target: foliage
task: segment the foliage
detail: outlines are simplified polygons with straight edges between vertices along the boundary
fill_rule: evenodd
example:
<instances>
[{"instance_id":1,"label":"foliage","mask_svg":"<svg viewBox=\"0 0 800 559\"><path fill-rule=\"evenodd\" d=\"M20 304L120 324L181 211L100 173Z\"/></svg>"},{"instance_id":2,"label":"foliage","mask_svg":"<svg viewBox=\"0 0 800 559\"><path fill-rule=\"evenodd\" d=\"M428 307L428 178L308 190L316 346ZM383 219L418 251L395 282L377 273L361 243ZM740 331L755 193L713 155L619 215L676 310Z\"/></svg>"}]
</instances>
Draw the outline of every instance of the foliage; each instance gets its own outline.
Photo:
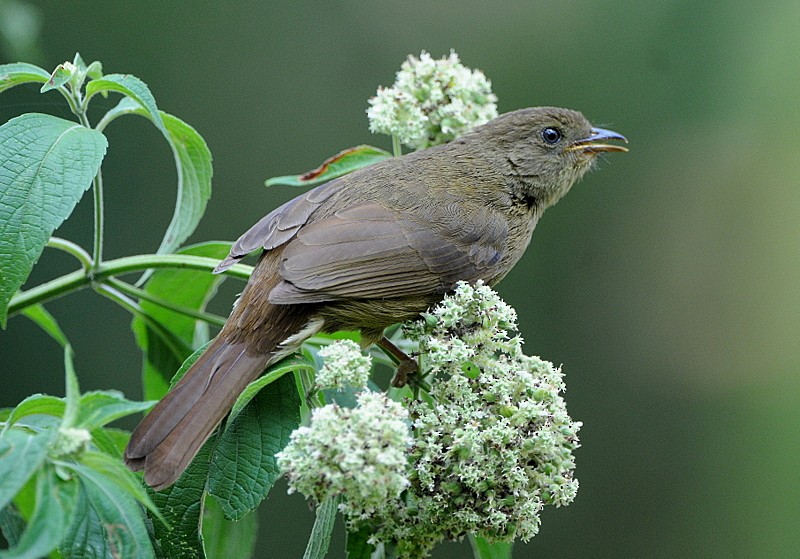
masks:
<instances>
[{"instance_id":1,"label":"foliage","mask_svg":"<svg viewBox=\"0 0 800 559\"><path fill-rule=\"evenodd\" d=\"M63 347L66 388L64 398L36 393L0 415L0 529L10 547L0 551L0 559L31 557L245 557L253 554L258 508L282 472L277 459L295 434L307 433L311 406L316 418L328 414L334 428L348 430L338 419L364 416L360 440L374 430L367 407L393 411L395 420L385 434L405 445L379 470L395 484L373 506L418 483L391 469L405 466L408 418L421 418L419 407L409 416L399 402L412 396L419 406L428 406L437 395L426 383L438 374L428 368L414 389L390 390L387 397L375 395L375 384L364 385L372 363L353 342L334 345L334 339L359 339L356 333L314 336L299 353L273 365L239 396L229 416L175 485L157 493L143 486L139 475L131 473L120 460L130 433L109 426L114 420L150 409L154 402L133 402L114 390L80 393L69 341L44 305L55 298L88 287L132 314L132 329L143 356L142 381L146 398L156 401L196 360L224 319L205 310L225 276L246 280L252 268L237 264L218 277L208 274L228 252L230 243L210 242L182 248L202 217L211 193L212 157L202 137L189 125L160 109L146 83L129 74L104 74L100 62L85 63L78 54L51 72L27 63L0 65L0 92L24 84L40 84L43 95L61 94L76 120L35 113L23 114L0 126L0 326L16 314L30 318ZM176 210L155 252L109 260L102 258L105 223L102 165L108 144L104 131L109 124L125 114L144 117L160 131L173 153L177 174ZM472 112L460 121L452 106L440 114L447 117L420 145L445 140L475 124L493 109L494 98L483 75L462 67L454 53L443 64L463 82L448 98L490 106L479 119ZM266 183L311 187L393 156L388 152L368 145L345 149L308 173L271 179ZM342 493L320 492L316 521L304 556L320 558L326 554L336 514L355 509ZM94 239L91 251L53 235L89 188L94 202ZM401 546L391 538L375 541L373 525L353 521L348 524L348 557L391 557ZM46 247L64 251L76 258L79 269L22 292L21 288ZM511 546L470 535L476 558L510 558ZM92 124L87 113L91 101L97 95L121 95L121 101ZM376 452L357 450L359 439L350 437L349 462L359 463L387 456L376 441ZM473 357L458 365L465 379L476 380L487 368ZM473 96L462 87L471 80L481 89ZM422 68L415 77L415 88L424 87ZM387 356L373 355L382 365L394 365ZM400 153L398 137L393 138L395 156ZM342 480L339 487L353 487L353 480ZM425 52L418 62L433 64ZM434 73L439 88L448 86ZM138 273L138 282L123 278Z\"/></svg>"}]
</instances>

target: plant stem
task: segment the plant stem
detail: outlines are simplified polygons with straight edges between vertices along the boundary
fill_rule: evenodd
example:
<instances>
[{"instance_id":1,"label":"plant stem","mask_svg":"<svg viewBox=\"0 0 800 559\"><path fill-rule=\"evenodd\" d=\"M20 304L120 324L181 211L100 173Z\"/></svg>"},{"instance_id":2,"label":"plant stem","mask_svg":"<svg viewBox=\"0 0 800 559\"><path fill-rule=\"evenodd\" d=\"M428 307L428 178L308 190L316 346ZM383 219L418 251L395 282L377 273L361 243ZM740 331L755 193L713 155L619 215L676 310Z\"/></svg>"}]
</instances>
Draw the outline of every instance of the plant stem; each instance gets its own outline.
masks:
<instances>
[{"instance_id":1,"label":"plant stem","mask_svg":"<svg viewBox=\"0 0 800 559\"><path fill-rule=\"evenodd\" d=\"M8 311L9 316L17 313L29 306L51 300L63 295L86 287L94 283L100 283L107 278L122 274L141 271L152 268L192 269L209 272L215 268L219 261L211 258L186 255L167 254L163 255L141 255L125 257L105 262L90 275L82 270L67 274L14 296L9 304ZM237 264L224 272L228 276L246 280L252 271L253 267Z\"/></svg>"},{"instance_id":2,"label":"plant stem","mask_svg":"<svg viewBox=\"0 0 800 559\"><path fill-rule=\"evenodd\" d=\"M402 155L402 146L399 139L398 135L392 134L392 142L393 156L398 157Z\"/></svg>"},{"instance_id":3,"label":"plant stem","mask_svg":"<svg viewBox=\"0 0 800 559\"><path fill-rule=\"evenodd\" d=\"M141 309L138 303L130 299L123 294L108 285L99 285L95 290L100 294L115 302L135 316L141 318L162 340L173 355L181 362L192 352L192 348L185 344L176 336L165 329L163 325Z\"/></svg>"},{"instance_id":4,"label":"plant stem","mask_svg":"<svg viewBox=\"0 0 800 559\"><path fill-rule=\"evenodd\" d=\"M108 278L103 282L118 291L132 297L148 301L154 304L173 311L205 322L215 326L222 327L225 323L226 319L220 316L200 311L162 299L151 294L146 291L120 280L113 278Z\"/></svg>"},{"instance_id":5,"label":"plant stem","mask_svg":"<svg viewBox=\"0 0 800 559\"><path fill-rule=\"evenodd\" d=\"M92 271L95 273L102 264L103 246L104 216L104 202L102 172L102 168L99 168L93 180L94 216L94 235L93 264Z\"/></svg>"},{"instance_id":6,"label":"plant stem","mask_svg":"<svg viewBox=\"0 0 800 559\"><path fill-rule=\"evenodd\" d=\"M47 247L58 249L68 253L75 257L81 264L84 271L90 270L93 264L91 255L78 245L68 240L56 237L51 237L47 243Z\"/></svg>"}]
</instances>

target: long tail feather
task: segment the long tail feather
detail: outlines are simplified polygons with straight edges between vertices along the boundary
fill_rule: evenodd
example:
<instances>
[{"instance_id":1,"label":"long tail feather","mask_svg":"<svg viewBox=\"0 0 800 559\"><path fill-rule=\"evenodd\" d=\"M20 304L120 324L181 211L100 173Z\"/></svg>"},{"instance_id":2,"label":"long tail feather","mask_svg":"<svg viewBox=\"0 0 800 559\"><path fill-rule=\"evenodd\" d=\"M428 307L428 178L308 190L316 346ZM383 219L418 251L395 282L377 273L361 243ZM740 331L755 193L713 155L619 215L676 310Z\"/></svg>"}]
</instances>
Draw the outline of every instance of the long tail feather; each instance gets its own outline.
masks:
<instances>
[{"instance_id":1,"label":"long tail feather","mask_svg":"<svg viewBox=\"0 0 800 559\"><path fill-rule=\"evenodd\" d=\"M132 470L144 470L146 483L157 490L168 486L175 482L201 447L228 412L238 396L247 385L258 377L269 364L274 354L252 355L246 351L244 343L229 343L218 337L175 386L144 419L134 432L125 453L125 461Z\"/></svg>"}]
</instances>

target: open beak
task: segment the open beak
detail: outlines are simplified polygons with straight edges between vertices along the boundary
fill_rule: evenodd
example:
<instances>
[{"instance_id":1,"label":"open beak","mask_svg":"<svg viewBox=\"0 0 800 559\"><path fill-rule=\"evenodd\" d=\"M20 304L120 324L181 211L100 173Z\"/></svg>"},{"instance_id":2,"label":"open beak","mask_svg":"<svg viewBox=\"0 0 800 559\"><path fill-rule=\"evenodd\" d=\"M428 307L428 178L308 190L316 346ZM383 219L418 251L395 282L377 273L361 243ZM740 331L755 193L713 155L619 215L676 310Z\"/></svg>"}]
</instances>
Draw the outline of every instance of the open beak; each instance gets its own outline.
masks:
<instances>
[{"instance_id":1,"label":"open beak","mask_svg":"<svg viewBox=\"0 0 800 559\"><path fill-rule=\"evenodd\" d=\"M627 152L628 148L620 145L605 143L606 140L620 140L627 143L627 139L619 133L609 130L598 128L592 128L589 137L576 141L564 151L578 151L591 154L603 152Z\"/></svg>"}]
</instances>

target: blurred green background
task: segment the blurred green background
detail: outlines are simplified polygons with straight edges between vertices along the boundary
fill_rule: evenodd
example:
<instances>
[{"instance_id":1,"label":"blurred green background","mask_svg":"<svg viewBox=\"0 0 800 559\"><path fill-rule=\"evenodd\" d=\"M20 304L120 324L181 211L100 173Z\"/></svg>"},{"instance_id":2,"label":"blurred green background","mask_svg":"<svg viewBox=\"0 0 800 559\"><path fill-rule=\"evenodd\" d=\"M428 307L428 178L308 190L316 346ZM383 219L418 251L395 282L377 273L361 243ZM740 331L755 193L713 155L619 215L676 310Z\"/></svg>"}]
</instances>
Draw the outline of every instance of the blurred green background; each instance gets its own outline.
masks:
<instances>
[{"instance_id":1,"label":"blurred green background","mask_svg":"<svg viewBox=\"0 0 800 559\"><path fill-rule=\"evenodd\" d=\"M0 62L24 60L50 68L80 52L86 61L101 59L106 72L132 73L148 83L161 108L184 119L204 135L215 157L214 193L204 220L190 241L232 240L296 190L263 187L264 178L308 170L339 149L365 142L388 148L388 138L369 135L365 110L378 85L390 85L405 56L425 49L438 58L454 47L466 65L482 69L492 81L502 112L533 105L559 105L581 110L596 124L622 132L630 139L630 154L613 154L541 220L527 255L498 289L518 311L528 351L565 366L570 414L584 422L576 472L582 485L574 505L544 512L540 535L516 550L515 557L799 557L800 553L800 161L800 4L795 0L769 2L590 2L230 2L194 1L82 2L0 0ZM171 216L176 187L171 155L158 132L142 118L117 120L107 131L111 143L104 167L108 208L107 258L154 251ZM117 388L138 399L140 364L126 313L88 290L48 304L75 347L82 388ZM0 334L1 406L11 406L33 391L63 395L62 355L56 344L24 318L14 317ZM286 497L281 483L261 511L258 557L300 557L314 516L300 496ZM31 110L69 116L58 94L39 95L32 86L0 95L1 121ZM91 246L91 196L87 196L57 235ZM67 256L47 250L27 286L76 268ZM225 312L241 284L228 281L215 310ZM455 544L440 547L434 557L466 557L469 549ZM342 556L340 533L330 556Z\"/></svg>"}]
</instances>

